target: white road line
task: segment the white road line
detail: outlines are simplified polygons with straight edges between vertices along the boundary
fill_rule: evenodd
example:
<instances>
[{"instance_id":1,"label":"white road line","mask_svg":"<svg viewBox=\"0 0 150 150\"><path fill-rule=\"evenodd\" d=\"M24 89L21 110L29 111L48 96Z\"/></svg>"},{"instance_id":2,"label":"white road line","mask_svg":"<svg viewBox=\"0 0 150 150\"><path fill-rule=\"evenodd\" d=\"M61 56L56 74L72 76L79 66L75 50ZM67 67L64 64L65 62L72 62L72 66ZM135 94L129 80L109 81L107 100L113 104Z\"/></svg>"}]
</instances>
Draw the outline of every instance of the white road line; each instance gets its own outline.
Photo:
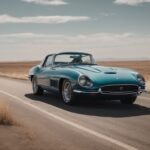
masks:
<instances>
[{"instance_id":1,"label":"white road line","mask_svg":"<svg viewBox=\"0 0 150 150\"><path fill-rule=\"evenodd\" d=\"M52 118L53 118L60 121L73 127L88 133L89 134L90 134L97 137L98 138L105 140L112 143L113 144L117 145L125 149L130 150L138 150L138 149L130 145L129 145L117 140L103 134L97 132L93 130L87 128L81 125L77 124L73 122L58 116L52 113L46 111L26 101L25 101L22 99L16 96L4 91L0 90L0 93L7 96L11 97L16 100L20 101L25 104L45 114L51 117Z\"/></svg>"}]
</instances>

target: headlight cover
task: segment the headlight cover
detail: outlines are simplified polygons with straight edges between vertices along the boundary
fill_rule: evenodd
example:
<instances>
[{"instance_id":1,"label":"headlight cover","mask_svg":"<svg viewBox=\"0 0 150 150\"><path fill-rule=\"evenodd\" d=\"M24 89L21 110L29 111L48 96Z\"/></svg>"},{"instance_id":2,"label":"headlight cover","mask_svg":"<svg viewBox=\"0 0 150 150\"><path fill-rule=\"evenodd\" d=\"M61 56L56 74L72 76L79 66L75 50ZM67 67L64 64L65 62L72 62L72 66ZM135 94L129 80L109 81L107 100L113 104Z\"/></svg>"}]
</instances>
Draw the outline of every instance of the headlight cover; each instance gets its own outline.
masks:
<instances>
[{"instance_id":1,"label":"headlight cover","mask_svg":"<svg viewBox=\"0 0 150 150\"><path fill-rule=\"evenodd\" d=\"M85 75L81 75L79 78L78 82L81 87L84 87L89 88L93 86L93 84L91 80L86 76Z\"/></svg>"},{"instance_id":2,"label":"headlight cover","mask_svg":"<svg viewBox=\"0 0 150 150\"><path fill-rule=\"evenodd\" d=\"M145 81L144 77L140 74L137 74L137 79L141 84L145 85Z\"/></svg>"}]
</instances>

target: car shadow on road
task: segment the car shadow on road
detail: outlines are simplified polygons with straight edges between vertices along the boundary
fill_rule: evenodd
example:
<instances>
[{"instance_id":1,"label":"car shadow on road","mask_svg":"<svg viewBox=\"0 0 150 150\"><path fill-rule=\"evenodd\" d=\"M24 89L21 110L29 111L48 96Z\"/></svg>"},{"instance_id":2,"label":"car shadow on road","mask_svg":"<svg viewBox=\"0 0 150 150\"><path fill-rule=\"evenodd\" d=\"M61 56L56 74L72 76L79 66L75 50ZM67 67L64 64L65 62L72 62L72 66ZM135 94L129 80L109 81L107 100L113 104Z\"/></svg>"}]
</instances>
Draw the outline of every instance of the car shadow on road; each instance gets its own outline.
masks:
<instances>
[{"instance_id":1,"label":"car shadow on road","mask_svg":"<svg viewBox=\"0 0 150 150\"><path fill-rule=\"evenodd\" d=\"M150 115L150 108L138 104L130 105L123 105L118 101L105 101L99 100L85 99L81 98L79 102L79 98L77 101L75 105L74 106L70 106L66 105L62 102L60 97L57 95L46 93L42 96L36 96L32 94L28 93L29 94L25 94L25 97L35 101L39 101L45 103L59 108L65 110L75 113L86 115L98 116L105 117L128 117L146 115Z\"/></svg>"}]
</instances>

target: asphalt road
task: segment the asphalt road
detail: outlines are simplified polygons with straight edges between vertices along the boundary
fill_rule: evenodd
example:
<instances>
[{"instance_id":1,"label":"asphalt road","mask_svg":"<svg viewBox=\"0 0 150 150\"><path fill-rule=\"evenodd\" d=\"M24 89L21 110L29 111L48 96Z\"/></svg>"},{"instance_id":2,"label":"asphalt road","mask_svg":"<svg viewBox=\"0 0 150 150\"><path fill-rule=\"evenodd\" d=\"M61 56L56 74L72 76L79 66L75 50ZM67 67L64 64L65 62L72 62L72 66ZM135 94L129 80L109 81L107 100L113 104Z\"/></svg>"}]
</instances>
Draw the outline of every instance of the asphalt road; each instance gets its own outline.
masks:
<instances>
[{"instance_id":1,"label":"asphalt road","mask_svg":"<svg viewBox=\"0 0 150 150\"><path fill-rule=\"evenodd\" d=\"M46 93L42 97L34 96L32 93L30 82L12 79L0 78L0 101L5 101L10 107L15 117L19 122L25 126L27 126L36 133L37 137L40 137L40 141L44 146L38 149L45 150L63 150L101 150L116 149L120 150L124 149L137 150L137 149L144 150L150 150L150 99L149 95L143 95L138 98L136 102L133 106L128 106L122 105L118 102L108 102L92 101L81 100L81 102L78 102L76 106L68 106L64 105L58 96Z\"/></svg>"}]
</instances>

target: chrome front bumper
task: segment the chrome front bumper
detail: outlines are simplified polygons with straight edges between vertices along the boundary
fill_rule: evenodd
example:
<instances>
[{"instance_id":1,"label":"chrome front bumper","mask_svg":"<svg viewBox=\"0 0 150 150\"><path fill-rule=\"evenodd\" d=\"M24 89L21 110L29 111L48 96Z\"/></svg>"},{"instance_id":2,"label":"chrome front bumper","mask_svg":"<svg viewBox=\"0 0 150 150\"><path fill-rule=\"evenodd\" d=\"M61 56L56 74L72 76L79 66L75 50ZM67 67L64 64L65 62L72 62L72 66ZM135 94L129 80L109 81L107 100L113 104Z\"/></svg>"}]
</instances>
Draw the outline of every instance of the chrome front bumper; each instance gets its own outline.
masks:
<instances>
[{"instance_id":1,"label":"chrome front bumper","mask_svg":"<svg viewBox=\"0 0 150 150\"><path fill-rule=\"evenodd\" d=\"M144 89L141 89L139 88L138 92L109 92L105 93L100 90L102 89L100 89L97 91L85 91L74 89L73 92L79 94L95 94L108 95L139 95L143 93L144 92L148 92Z\"/></svg>"}]
</instances>

